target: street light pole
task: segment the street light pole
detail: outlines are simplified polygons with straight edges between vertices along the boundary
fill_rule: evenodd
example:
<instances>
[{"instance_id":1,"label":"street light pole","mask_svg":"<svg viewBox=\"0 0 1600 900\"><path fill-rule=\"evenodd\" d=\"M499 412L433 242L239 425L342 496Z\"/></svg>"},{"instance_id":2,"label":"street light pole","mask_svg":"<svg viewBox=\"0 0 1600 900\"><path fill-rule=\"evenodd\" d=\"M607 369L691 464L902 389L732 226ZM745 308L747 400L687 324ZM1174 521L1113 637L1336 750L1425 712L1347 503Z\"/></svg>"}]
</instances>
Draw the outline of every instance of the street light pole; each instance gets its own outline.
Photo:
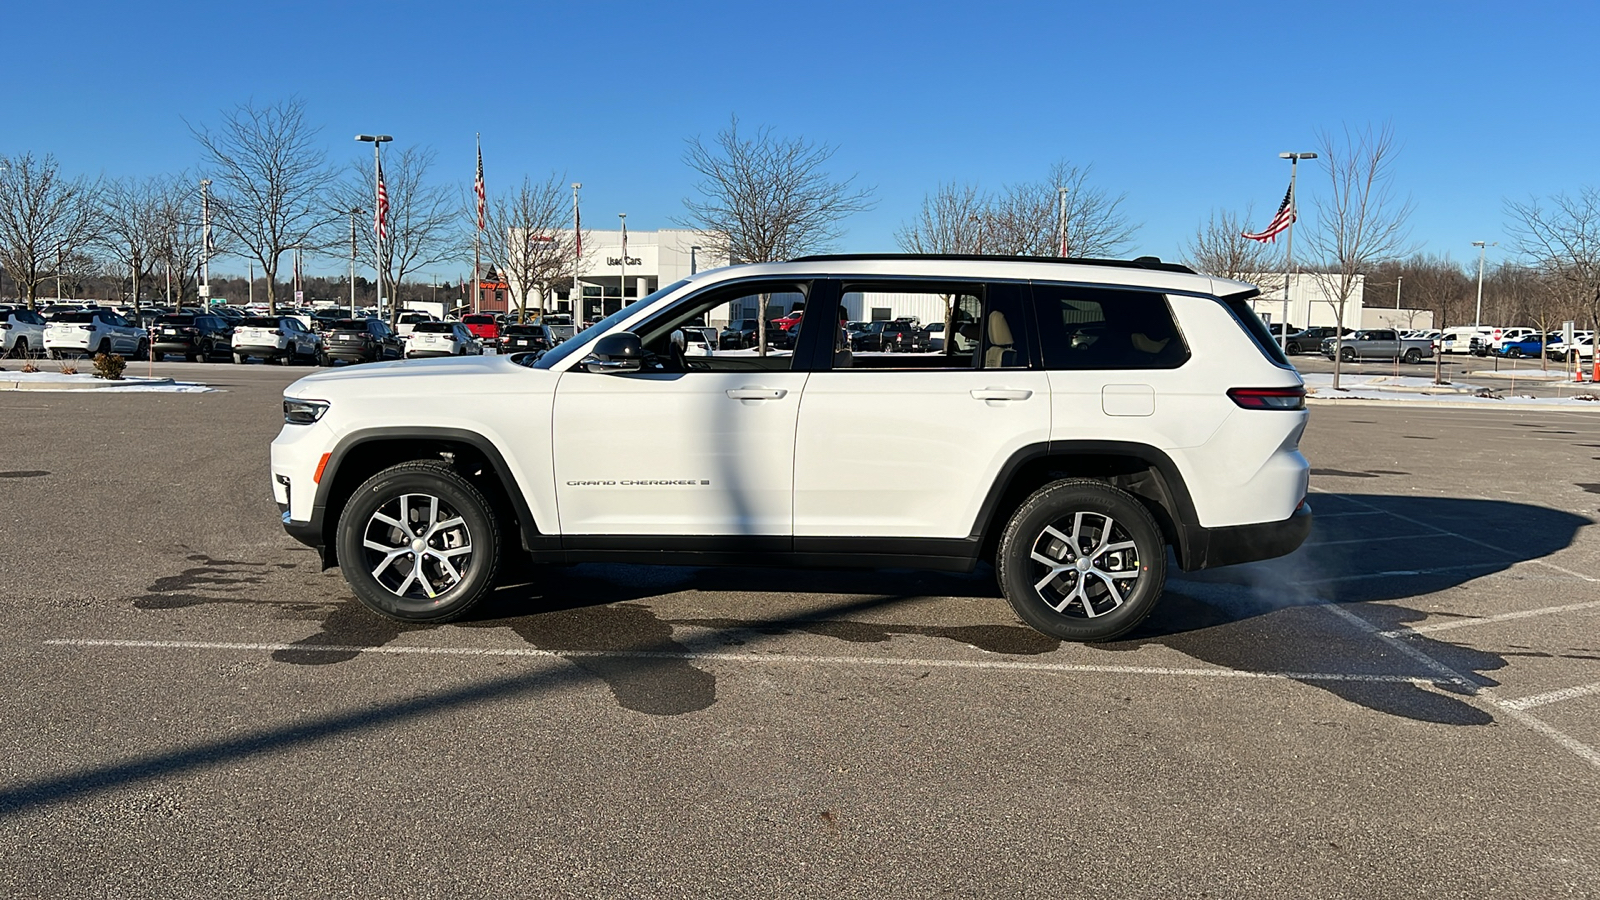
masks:
<instances>
[{"instance_id":1,"label":"street light pole","mask_svg":"<svg viewBox=\"0 0 1600 900\"><path fill-rule=\"evenodd\" d=\"M382 217L384 204L381 189L381 144L393 140L391 135L374 135L358 134L355 140L373 143L375 156L375 195L374 222L375 236L378 313L381 318L383 314L384 286L384 238ZM390 311L390 326L395 327L397 323L397 311L392 296L389 303Z\"/></svg>"},{"instance_id":2,"label":"street light pole","mask_svg":"<svg viewBox=\"0 0 1600 900\"><path fill-rule=\"evenodd\" d=\"M1396 295L1396 310L1398 311L1401 307L1401 287L1403 283L1403 275L1401 276L1397 276Z\"/></svg>"},{"instance_id":3,"label":"street light pole","mask_svg":"<svg viewBox=\"0 0 1600 900\"><path fill-rule=\"evenodd\" d=\"M1480 260L1478 269L1477 290L1477 299L1474 325L1475 329L1481 327L1481 316L1483 289L1484 260L1487 246L1496 246L1497 242L1487 243L1483 241L1472 241L1472 245L1480 249Z\"/></svg>"},{"instance_id":4,"label":"street light pole","mask_svg":"<svg viewBox=\"0 0 1600 900\"><path fill-rule=\"evenodd\" d=\"M696 254L702 247L695 245L689 248L691 252L691 275L697 274L697 259Z\"/></svg>"},{"instance_id":5,"label":"street light pole","mask_svg":"<svg viewBox=\"0 0 1600 900\"><path fill-rule=\"evenodd\" d=\"M1061 185L1058 189L1059 206L1058 221L1058 256L1065 259L1067 255L1067 236L1066 209L1068 188Z\"/></svg>"},{"instance_id":6,"label":"street light pole","mask_svg":"<svg viewBox=\"0 0 1600 900\"><path fill-rule=\"evenodd\" d=\"M1286 152L1279 154L1280 158L1289 159L1291 163L1291 180L1289 188L1289 201L1290 218L1287 232L1284 276L1285 280L1282 307L1282 321L1280 325L1280 347L1286 354L1290 298L1290 286L1292 266L1292 249L1293 229L1296 216L1297 202L1295 192L1298 160L1307 159L1317 159L1317 154L1313 152L1294 153ZM1342 320L1338 326L1339 336L1342 336Z\"/></svg>"},{"instance_id":7,"label":"street light pole","mask_svg":"<svg viewBox=\"0 0 1600 900\"><path fill-rule=\"evenodd\" d=\"M579 209L579 191L582 187L581 183L573 182L571 186L573 194L574 232L573 283L569 299L569 312L573 317L573 323L582 323L584 315L584 304L580 285L582 254L581 219Z\"/></svg>"},{"instance_id":8,"label":"street light pole","mask_svg":"<svg viewBox=\"0 0 1600 900\"><path fill-rule=\"evenodd\" d=\"M356 316L356 288L354 284L357 252L356 216L362 211L360 207L353 207L349 209L350 237L349 283L351 316Z\"/></svg>"},{"instance_id":9,"label":"street light pole","mask_svg":"<svg viewBox=\"0 0 1600 900\"><path fill-rule=\"evenodd\" d=\"M209 221L209 187L212 183L210 179L202 179L200 183L202 190L202 235L201 284L198 289L199 296L203 299L203 306L209 307L211 299L211 293L209 281L209 259L211 255L212 245Z\"/></svg>"},{"instance_id":10,"label":"street light pole","mask_svg":"<svg viewBox=\"0 0 1600 900\"><path fill-rule=\"evenodd\" d=\"M621 267L620 272L619 299L622 306L626 306L627 233L626 228L626 213L618 213L621 226L621 255L620 259Z\"/></svg>"}]
</instances>

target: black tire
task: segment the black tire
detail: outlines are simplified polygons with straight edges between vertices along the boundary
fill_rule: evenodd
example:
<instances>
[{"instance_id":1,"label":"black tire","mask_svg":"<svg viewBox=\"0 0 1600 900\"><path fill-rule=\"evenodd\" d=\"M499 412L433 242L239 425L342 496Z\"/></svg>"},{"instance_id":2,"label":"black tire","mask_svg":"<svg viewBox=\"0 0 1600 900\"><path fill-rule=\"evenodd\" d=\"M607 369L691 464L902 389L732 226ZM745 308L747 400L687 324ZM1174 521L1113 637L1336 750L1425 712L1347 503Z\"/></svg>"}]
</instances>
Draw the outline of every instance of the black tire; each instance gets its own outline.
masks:
<instances>
[{"instance_id":1,"label":"black tire","mask_svg":"<svg viewBox=\"0 0 1600 900\"><path fill-rule=\"evenodd\" d=\"M1408 364L1416 364L1420 362L1422 357L1419 350L1413 348L1405 351L1403 355L1403 361Z\"/></svg>"},{"instance_id":2,"label":"black tire","mask_svg":"<svg viewBox=\"0 0 1600 900\"><path fill-rule=\"evenodd\" d=\"M1344 362L1355 362L1357 359L1355 349L1346 347L1347 348L1341 348L1340 357Z\"/></svg>"},{"instance_id":3,"label":"black tire","mask_svg":"<svg viewBox=\"0 0 1600 900\"><path fill-rule=\"evenodd\" d=\"M136 347L133 357L134 361L144 361L150 359L152 351L150 345L147 341L141 340Z\"/></svg>"},{"instance_id":4,"label":"black tire","mask_svg":"<svg viewBox=\"0 0 1600 900\"><path fill-rule=\"evenodd\" d=\"M441 461L417 460L395 465L377 473L358 488L342 512L337 526L337 558L346 580L363 606L385 617L406 622L445 622L463 615L490 591L501 557L501 526L490 500L472 484ZM460 518L460 525L427 538L426 546L434 550L471 548L458 572L460 577L431 599L412 581L427 582L427 590L433 590L432 578L449 579L442 561L422 562L422 577L416 580L416 558L406 559L405 546L411 546L402 531L374 517L381 513L393 521L422 524L420 518L429 507L402 499L416 494L439 500L436 522ZM367 547L368 540L403 551L385 563L385 552ZM439 547L453 541L455 546Z\"/></svg>"},{"instance_id":5,"label":"black tire","mask_svg":"<svg viewBox=\"0 0 1600 900\"><path fill-rule=\"evenodd\" d=\"M112 352L110 340L104 338L96 350L87 354L91 358L95 356L103 354L109 356Z\"/></svg>"},{"instance_id":6,"label":"black tire","mask_svg":"<svg viewBox=\"0 0 1600 900\"><path fill-rule=\"evenodd\" d=\"M1509 358L1516 359L1521 358L1523 354L1519 347L1513 347L1507 350L1506 354Z\"/></svg>"},{"instance_id":7,"label":"black tire","mask_svg":"<svg viewBox=\"0 0 1600 900\"><path fill-rule=\"evenodd\" d=\"M332 359L324 352L319 352L316 362L319 367L330 367L333 363Z\"/></svg>"},{"instance_id":8,"label":"black tire","mask_svg":"<svg viewBox=\"0 0 1600 900\"><path fill-rule=\"evenodd\" d=\"M279 355L278 362L284 366L291 366L295 363L296 346L291 344Z\"/></svg>"},{"instance_id":9,"label":"black tire","mask_svg":"<svg viewBox=\"0 0 1600 900\"><path fill-rule=\"evenodd\" d=\"M1161 596L1165 580L1166 548L1159 528L1147 508L1133 496L1105 483L1081 478L1052 482L1037 491L1010 517L996 555L996 570L1001 589L1019 617L1030 626L1047 635L1070 641L1107 641L1128 633L1147 617ZM1060 536L1093 542L1088 550L1060 540ZM1036 551L1058 562L1059 568L1047 567L1033 556ZM1067 595L1055 605L1045 599L1044 592ZM1108 589L1107 583L1121 585L1121 590ZM1125 549L1096 549L1132 544ZM1083 568L1083 559L1090 560L1088 571ZM1091 581L1088 572L1098 573Z\"/></svg>"},{"instance_id":10,"label":"black tire","mask_svg":"<svg viewBox=\"0 0 1600 900\"><path fill-rule=\"evenodd\" d=\"M8 355L13 358L24 359L28 357L28 339L24 336L19 336Z\"/></svg>"}]
</instances>

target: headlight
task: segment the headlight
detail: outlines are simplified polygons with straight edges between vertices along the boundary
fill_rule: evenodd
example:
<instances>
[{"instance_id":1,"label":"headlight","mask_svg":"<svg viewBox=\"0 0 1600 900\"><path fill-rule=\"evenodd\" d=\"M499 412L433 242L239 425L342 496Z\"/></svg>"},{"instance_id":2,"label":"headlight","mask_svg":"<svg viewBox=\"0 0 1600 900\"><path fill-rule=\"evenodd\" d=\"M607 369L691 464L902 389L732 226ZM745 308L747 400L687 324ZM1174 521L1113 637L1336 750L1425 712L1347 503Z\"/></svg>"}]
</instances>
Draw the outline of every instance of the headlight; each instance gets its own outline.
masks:
<instances>
[{"instance_id":1,"label":"headlight","mask_svg":"<svg viewBox=\"0 0 1600 900\"><path fill-rule=\"evenodd\" d=\"M286 398L283 402L284 418L287 424L307 425L317 422L323 416L330 406L328 402L316 400L303 400Z\"/></svg>"}]
</instances>

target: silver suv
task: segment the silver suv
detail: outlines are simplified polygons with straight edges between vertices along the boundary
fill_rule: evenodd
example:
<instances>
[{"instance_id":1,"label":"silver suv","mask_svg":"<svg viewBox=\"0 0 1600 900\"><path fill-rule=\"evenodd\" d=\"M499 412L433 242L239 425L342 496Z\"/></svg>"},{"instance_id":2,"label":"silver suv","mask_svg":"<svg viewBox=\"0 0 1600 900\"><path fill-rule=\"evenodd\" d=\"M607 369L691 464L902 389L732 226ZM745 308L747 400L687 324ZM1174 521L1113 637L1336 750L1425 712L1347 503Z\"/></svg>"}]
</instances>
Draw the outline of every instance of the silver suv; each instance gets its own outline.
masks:
<instances>
[{"instance_id":1,"label":"silver suv","mask_svg":"<svg viewBox=\"0 0 1600 900\"><path fill-rule=\"evenodd\" d=\"M1272 557L1294 551L1309 532L1308 466L1297 445L1307 419L1302 382L1248 305L1257 290L1156 260L1108 261L875 255L814 257L705 271L635 302L548 352L382 364L316 374L285 391L285 425L272 447L273 490L287 530L342 570L358 599L378 613L405 621L443 621L462 615L488 591L507 555L522 552L537 562L623 561L671 564L922 568L967 571L988 562L1018 616L1039 630L1068 640L1102 640L1124 634L1149 615L1164 587L1169 546L1182 569L1198 569ZM772 308L806 311L792 349L691 347L684 329ZM853 351L845 322L912 316L945 325L941 349L889 354Z\"/></svg>"}]
</instances>

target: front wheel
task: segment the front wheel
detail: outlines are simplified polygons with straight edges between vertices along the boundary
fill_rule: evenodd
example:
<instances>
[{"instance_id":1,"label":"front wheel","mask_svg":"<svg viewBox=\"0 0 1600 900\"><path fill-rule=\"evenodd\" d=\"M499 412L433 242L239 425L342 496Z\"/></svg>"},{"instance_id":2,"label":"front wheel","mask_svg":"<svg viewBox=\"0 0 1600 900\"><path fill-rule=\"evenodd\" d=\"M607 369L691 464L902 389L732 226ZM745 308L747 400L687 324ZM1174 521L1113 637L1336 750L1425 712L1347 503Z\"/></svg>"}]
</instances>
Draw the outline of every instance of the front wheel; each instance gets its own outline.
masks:
<instances>
[{"instance_id":1,"label":"front wheel","mask_svg":"<svg viewBox=\"0 0 1600 900\"><path fill-rule=\"evenodd\" d=\"M379 472L357 489L339 519L336 556L346 579L362 605L387 618L410 622L441 622L459 617L489 592L499 562L502 536L491 503L476 487L441 461L418 460L402 463Z\"/></svg>"},{"instance_id":2,"label":"front wheel","mask_svg":"<svg viewBox=\"0 0 1600 900\"><path fill-rule=\"evenodd\" d=\"M1157 524L1142 503L1129 494L1103 482L1081 479L1057 481L1038 490L1013 514L1002 537L996 559L997 575L1002 591L1019 617L1034 629L1051 636L1071 641L1105 641L1129 632L1148 616L1164 589L1166 548Z\"/></svg>"}]
</instances>

